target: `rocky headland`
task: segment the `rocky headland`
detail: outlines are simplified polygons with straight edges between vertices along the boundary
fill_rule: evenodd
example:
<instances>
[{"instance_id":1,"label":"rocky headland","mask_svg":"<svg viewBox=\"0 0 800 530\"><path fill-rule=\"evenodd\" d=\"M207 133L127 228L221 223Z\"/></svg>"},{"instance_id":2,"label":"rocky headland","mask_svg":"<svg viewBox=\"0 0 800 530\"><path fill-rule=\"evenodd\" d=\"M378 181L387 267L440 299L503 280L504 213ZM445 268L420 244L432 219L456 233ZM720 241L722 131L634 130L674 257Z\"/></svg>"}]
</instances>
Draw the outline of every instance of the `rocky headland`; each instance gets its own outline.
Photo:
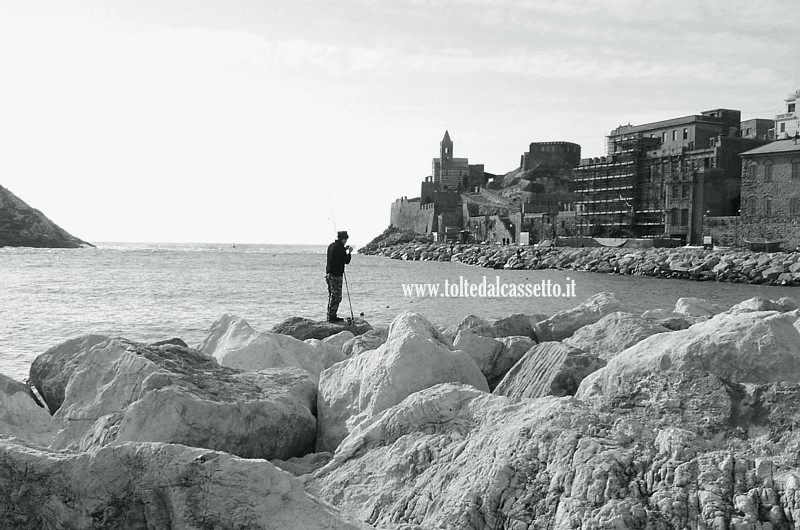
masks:
<instances>
[{"instance_id":1,"label":"rocky headland","mask_svg":"<svg viewBox=\"0 0 800 530\"><path fill-rule=\"evenodd\" d=\"M431 242L426 236L400 232L390 232L383 234L361 249L359 253L403 260L448 261L495 269L535 270L542 269L572 270L610 274L633 275L708 281L794 286L800 285L800 253L776 252L772 253L756 252L741 249L661 248L588 247L584 248L563 247L501 246L490 244L456 244Z\"/></svg>"},{"instance_id":2,"label":"rocky headland","mask_svg":"<svg viewBox=\"0 0 800 530\"><path fill-rule=\"evenodd\" d=\"M41 212L31 207L7 189L0 185L0 247L72 248L87 247L92 245L73 236L55 224Z\"/></svg>"},{"instance_id":3,"label":"rocky headland","mask_svg":"<svg viewBox=\"0 0 800 530\"><path fill-rule=\"evenodd\" d=\"M257 331L239 316L223 315L200 346L192 349L177 339L149 345L97 335L79 337L55 346L34 360L27 385L0 376L0 520L9 528L66 528L451 529L502 530L559 529L726 529L789 530L800 522L800 306L792 298L746 300L730 308L697 298L682 298L673 306L634 314L610 293L600 293L571 309L552 314L516 314L491 322L473 314L450 326L435 325L421 315L405 311L386 328L371 329L368 323L333 325L290 319L270 331Z\"/></svg>"}]
</instances>

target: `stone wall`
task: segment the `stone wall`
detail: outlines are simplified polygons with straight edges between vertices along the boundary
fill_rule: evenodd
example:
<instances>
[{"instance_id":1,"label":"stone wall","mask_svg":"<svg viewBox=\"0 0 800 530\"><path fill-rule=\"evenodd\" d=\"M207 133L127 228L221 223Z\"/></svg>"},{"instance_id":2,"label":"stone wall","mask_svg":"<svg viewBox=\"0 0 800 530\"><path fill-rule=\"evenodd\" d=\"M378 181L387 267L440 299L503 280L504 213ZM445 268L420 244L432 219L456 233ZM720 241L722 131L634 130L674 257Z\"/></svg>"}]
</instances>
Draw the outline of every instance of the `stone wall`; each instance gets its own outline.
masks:
<instances>
[{"instance_id":1,"label":"stone wall","mask_svg":"<svg viewBox=\"0 0 800 530\"><path fill-rule=\"evenodd\" d=\"M748 241L758 242L763 241L784 241L783 250L790 251L800 245L800 217L787 215L759 219L734 216L718 217L706 217L703 229L703 235L712 237L715 244L723 246L747 246Z\"/></svg>"},{"instance_id":2,"label":"stone wall","mask_svg":"<svg viewBox=\"0 0 800 530\"><path fill-rule=\"evenodd\" d=\"M428 233L433 225L434 213L433 203L421 207L419 198L409 199L404 197L396 200L392 205L391 210L390 225L402 230L410 230L422 234Z\"/></svg>"}]
</instances>

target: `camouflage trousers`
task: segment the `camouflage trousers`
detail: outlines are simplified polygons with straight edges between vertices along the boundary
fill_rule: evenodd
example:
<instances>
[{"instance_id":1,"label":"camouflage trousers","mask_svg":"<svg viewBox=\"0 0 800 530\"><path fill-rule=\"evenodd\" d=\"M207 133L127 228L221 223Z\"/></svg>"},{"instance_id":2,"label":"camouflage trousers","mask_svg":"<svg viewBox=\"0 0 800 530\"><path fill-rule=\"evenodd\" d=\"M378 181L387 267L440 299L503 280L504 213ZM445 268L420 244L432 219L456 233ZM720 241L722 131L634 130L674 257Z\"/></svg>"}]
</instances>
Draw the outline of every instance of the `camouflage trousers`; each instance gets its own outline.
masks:
<instances>
[{"instance_id":1,"label":"camouflage trousers","mask_svg":"<svg viewBox=\"0 0 800 530\"><path fill-rule=\"evenodd\" d=\"M326 279L329 295L327 309L327 318L331 319L337 316L338 309L342 299L342 291L343 277L330 274L326 274Z\"/></svg>"}]
</instances>

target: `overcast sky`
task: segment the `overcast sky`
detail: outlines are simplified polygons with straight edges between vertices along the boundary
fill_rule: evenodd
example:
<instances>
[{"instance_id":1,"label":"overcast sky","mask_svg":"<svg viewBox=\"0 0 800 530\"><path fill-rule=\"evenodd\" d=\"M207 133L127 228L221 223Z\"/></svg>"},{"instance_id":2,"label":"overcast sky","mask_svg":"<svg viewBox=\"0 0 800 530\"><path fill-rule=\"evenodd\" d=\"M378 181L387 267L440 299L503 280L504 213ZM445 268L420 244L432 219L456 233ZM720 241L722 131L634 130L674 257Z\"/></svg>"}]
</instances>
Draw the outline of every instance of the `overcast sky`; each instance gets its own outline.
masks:
<instances>
[{"instance_id":1,"label":"overcast sky","mask_svg":"<svg viewBox=\"0 0 800 530\"><path fill-rule=\"evenodd\" d=\"M416 196L446 128L454 141L454 153L499 174L515 169L529 142L563 140L582 144L584 157L604 155L604 136L615 126L687 115L718 107L740 109L745 117L775 117L788 94L800 87L800 51L796 1L671 1L667 2L466 0L455 3L435 0L184 0L92 1L0 0L0 183L78 237L92 241L288 243L325 243L332 240L331 203L338 227L350 230L351 242L361 246L388 225L390 203L399 195Z\"/></svg>"}]
</instances>

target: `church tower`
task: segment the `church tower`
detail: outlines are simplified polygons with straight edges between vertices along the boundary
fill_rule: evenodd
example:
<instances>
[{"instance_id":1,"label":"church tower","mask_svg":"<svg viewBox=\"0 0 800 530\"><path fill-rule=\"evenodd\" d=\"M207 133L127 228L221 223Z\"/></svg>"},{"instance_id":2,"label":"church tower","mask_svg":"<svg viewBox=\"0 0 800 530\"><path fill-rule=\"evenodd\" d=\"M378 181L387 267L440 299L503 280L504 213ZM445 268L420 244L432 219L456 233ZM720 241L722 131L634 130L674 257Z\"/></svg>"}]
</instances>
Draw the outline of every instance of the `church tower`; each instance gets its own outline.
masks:
<instances>
[{"instance_id":1,"label":"church tower","mask_svg":"<svg viewBox=\"0 0 800 530\"><path fill-rule=\"evenodd\" d=\"M440 143L440 164L442 169L448 169L452 167L453 151L453 143L449 135L449 133L446 129L443 139Z\"/></svg>"}]
</instances>

